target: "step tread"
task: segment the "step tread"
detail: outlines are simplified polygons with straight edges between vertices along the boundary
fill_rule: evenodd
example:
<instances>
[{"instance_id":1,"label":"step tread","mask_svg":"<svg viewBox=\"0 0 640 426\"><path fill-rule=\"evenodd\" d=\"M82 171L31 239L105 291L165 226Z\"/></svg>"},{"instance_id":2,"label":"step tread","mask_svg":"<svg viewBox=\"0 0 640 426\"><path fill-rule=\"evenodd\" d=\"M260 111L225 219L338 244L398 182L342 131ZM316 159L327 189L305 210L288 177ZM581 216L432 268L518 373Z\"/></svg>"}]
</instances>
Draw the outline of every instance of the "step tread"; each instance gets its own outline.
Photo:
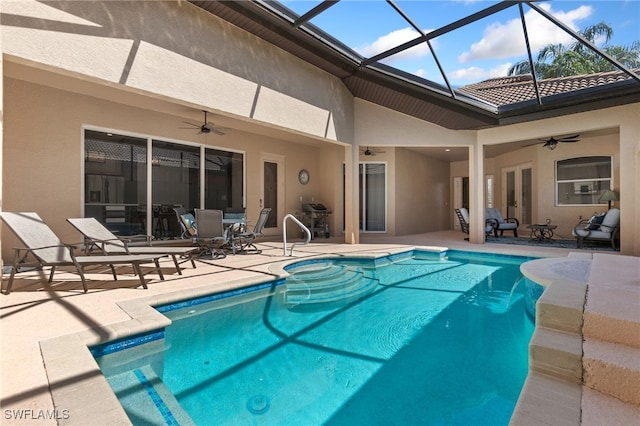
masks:
<instances>
[{"instance_id":1,"label":"step tread","mask_svg":"<svg viewBox=\"0 0 640 426\"><path fill-rule=\"evenodd\" d=\"M305 304L330 302L353 297L369 292L377 286L377 282L375 280L371 280L367 283L356 286L344 287L332 291L291 294L287 293L287 302L293 304Z\"/></svg>"},{"instance_id":2,"label":"step tread","mask_svg":"<svg viewBox=\"0 0 640 426\"><path fill-rule=\"evenodd\" d=\"M586 339L583 344L584 358L589 359L598 359L608 364L617 366L640 373L640 349L617 343L608 342L596 339Z\"/></svg>"}]
</instances>

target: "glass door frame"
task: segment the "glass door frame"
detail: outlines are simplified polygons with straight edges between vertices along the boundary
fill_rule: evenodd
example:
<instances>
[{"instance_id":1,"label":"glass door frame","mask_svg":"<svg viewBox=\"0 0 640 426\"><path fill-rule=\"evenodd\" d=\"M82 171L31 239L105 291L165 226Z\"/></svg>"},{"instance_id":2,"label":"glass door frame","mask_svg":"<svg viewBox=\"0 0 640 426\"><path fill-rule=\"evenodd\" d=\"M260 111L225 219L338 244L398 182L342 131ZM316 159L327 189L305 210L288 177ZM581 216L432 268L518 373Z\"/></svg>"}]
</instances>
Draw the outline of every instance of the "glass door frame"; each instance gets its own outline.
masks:
<instances>
[{"instance_id":1,"label":"glass door frame","mask_svg":"<svg viewBox=\"0 0 640 426\"><path fill-rule=\"evenodd\" d=\"M266 183L264 178L265 172L265 163L275 163L277 166L277 173L276 192L277 190L276 210L272 212L270 217L275 217L275 227L269 227L265 226L263 229L263 234L270 236L278 235L282 233L282 227L280 218L284 216L285 208L285 175L286 171L285 166L285 156L267 153L260 153L260 187L259 210L265 207L265 185Z\"/></svg>"},{"instance_id":2,"label":"glass door frame","mask_svg":"<svg viewBox=\"0 0 640 426\"><path fill-rule=\"evenodd\" d=\"M503 216L515 218L519 221L521 227L532 223L533 205L533 175L533 168L532 161L511 166L502 168L501 195L501 206L504 206ZM513 205L509 205L510 199L509 193L508 176L509 173L513 173ZM524 182L523 175L528 170L530 174L528 191L525 191L526 182ZM523 210L527 207L527 211Z\"/></svg>"},{"instance_id":3,"label":"glass door frame","mask_svg":"<svg viewBox=\"0 0 640 426\"><path fill-rule=\"evenodd\" d=\"M386 233L388 229L388 165L386 161L370 161L364 162L360 161L358 169L359 179L359 191L360 195L359 210L360 223L359 226L359 231L363 233ZM367 222L367 209L366 209L368 197L369 195L366 190L367 184L367 175L365 171L366 166L372 164L379 164L384 166L384 183L383 194L384 198L383 203L384 219L383 230L367 230L365 225Z\"/></svg>"}]
</instances>

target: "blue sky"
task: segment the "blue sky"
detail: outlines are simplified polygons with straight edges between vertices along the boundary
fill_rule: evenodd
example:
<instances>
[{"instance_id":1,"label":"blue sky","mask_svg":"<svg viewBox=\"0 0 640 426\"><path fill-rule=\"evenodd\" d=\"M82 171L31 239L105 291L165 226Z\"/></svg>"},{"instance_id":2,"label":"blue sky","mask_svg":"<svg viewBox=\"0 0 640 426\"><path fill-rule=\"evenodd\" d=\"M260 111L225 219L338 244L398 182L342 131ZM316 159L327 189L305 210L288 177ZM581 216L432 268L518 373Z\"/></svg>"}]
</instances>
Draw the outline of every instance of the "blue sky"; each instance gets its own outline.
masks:
<instances>
[{"instance_id":1,"label":"blue sky","mask_svg":"<svg viewBox=\"0 0 640 426\"><path fill-rule=\"evenodd\" d=\"M465 27L434 39L432 45L452 85L461 85L506 75L506 70L513 64L527 57L518 6L513 7ZM342 0L314 19L311 22L367 58L400 43L416 38L418 33L383 0ZM555 0L535 3L575 31L603 21L614 29L614 34L609 44L629 46L634 40L640 40L640 0L602 0L596 1ZM411 18L418 27L427 32L472 14L498 2L478 0L396 0L396 4ZM444 83L427 45L423 44L388 59L383 63L440 83ZM573 40L566 32L559 30L539 13L524 5L525 18L534 57L540 48L549 44L569 43ZM301 15L321 1L289 0L281 3Z\"/></svg>"}]
</instances>

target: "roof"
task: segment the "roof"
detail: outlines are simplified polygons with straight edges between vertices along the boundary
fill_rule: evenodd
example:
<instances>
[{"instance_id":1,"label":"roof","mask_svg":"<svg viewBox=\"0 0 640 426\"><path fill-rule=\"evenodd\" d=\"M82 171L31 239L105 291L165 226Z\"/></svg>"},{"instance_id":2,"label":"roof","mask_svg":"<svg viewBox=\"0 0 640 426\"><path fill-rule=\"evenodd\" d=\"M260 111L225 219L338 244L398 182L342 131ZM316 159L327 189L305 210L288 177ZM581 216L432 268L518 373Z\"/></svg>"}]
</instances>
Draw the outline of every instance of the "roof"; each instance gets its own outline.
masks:
<instances>
[{"instance_id":1,"label":"roof","mask_svg":"<svg viewBox=\"0 0 640 426\"><path fill-rule=\"evenodd\" d=\"M491 79L458 88L460 91L472 97L486 102L497 107L537 99L533 82L533 77L529 74L525 74ZM538 81L538 88L541 97L557 95L568 92L572 92L619 82L630 81L632 77L621 71L612 71L593 74L544 79ZM634 70L637 74L640 70Z\"/></svg>"},{"instance_id":2,"label":"roof","mask_svg":"<svg viewBox=\"0 0 640 426\"><path fill-rule=\"evenodd\" d=\"M640 75L636 74L632 77L613 82L605 86L591 83L591 78L570 77L548 84L542 84L541 97L554 93L543 100L536 97L533 82L519 81L522 77L499 79L468 86L463 90L444 86L380 63L376 58L363 58L347 46L308 22L306 16L299 16L276 1L257 0L249 1L228 1L188 0L194 5L333 75L344 83L353 96L453 130L474 130L521 122L626 104L640 102ZM511 1L502 1L470 16L435 30L424 37L449 32L518 3ZM322 2L307 14L318 15L333 2ZM498 85L500 81L506 84L504 90L491 90L485 86ZM396 52L409 47L406 43L389 50ZM560 91L561 84L576 84L568 90ZM513 90L515 94L507 94L508 90Z\"/></svg>"}]
</instances>

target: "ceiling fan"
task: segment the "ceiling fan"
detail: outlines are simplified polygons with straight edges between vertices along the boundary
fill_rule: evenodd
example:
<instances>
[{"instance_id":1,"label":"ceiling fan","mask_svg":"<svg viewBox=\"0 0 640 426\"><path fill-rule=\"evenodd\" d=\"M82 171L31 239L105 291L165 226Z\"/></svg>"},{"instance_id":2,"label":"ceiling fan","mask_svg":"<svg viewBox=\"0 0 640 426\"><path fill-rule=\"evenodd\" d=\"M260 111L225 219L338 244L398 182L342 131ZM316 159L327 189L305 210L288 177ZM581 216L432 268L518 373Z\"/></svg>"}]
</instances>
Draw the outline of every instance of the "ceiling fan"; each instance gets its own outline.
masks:
<instances>
[{"instance_id":1,"label":"ceiling fan","mask_svg":"<svg viewBox=\"0 0 640 426\"><path fill-rule=\"evenodd\" d=\"M370 147L366 147L366 149L361 148L360 151L361 155L368 156L374 156L377 154L381 153L385 153L385 151L375 148L371 149Z\"/></svg>"},{"instance_id":2,"label":"ceiling fan","mask_svg":"<svg viewBox=\"0 0 640 426\"><path fill-rule=\"evenodd\" d=\"M543 147L548 147L551 151L555 149L558 143L569 143L578 142L580 139L576 139L581 135L577 134L576 135L556 138L551 136L549 139L539 139L540 142L537 142L533 144L525 145L526 146L530 146L538 144L543 141Z\"/></svg>"},{"instance_id":3,"label":"ceiling fan","mask_svg":"<svg viewBox=\"0 0 640 426\"><path fill-rule=\"evenodd\" d=\"M225 135L229 129L223 127L215 126L214 122L207 121L207 111L203 111L204 113L204 120L203 124L196 124L189 122L185 121L183 122L193 127L183 127L183 129L188 129L195 128L199 129L198 134L202 134L213 133L220 135Z\"/></svg>"}]
</instances>

